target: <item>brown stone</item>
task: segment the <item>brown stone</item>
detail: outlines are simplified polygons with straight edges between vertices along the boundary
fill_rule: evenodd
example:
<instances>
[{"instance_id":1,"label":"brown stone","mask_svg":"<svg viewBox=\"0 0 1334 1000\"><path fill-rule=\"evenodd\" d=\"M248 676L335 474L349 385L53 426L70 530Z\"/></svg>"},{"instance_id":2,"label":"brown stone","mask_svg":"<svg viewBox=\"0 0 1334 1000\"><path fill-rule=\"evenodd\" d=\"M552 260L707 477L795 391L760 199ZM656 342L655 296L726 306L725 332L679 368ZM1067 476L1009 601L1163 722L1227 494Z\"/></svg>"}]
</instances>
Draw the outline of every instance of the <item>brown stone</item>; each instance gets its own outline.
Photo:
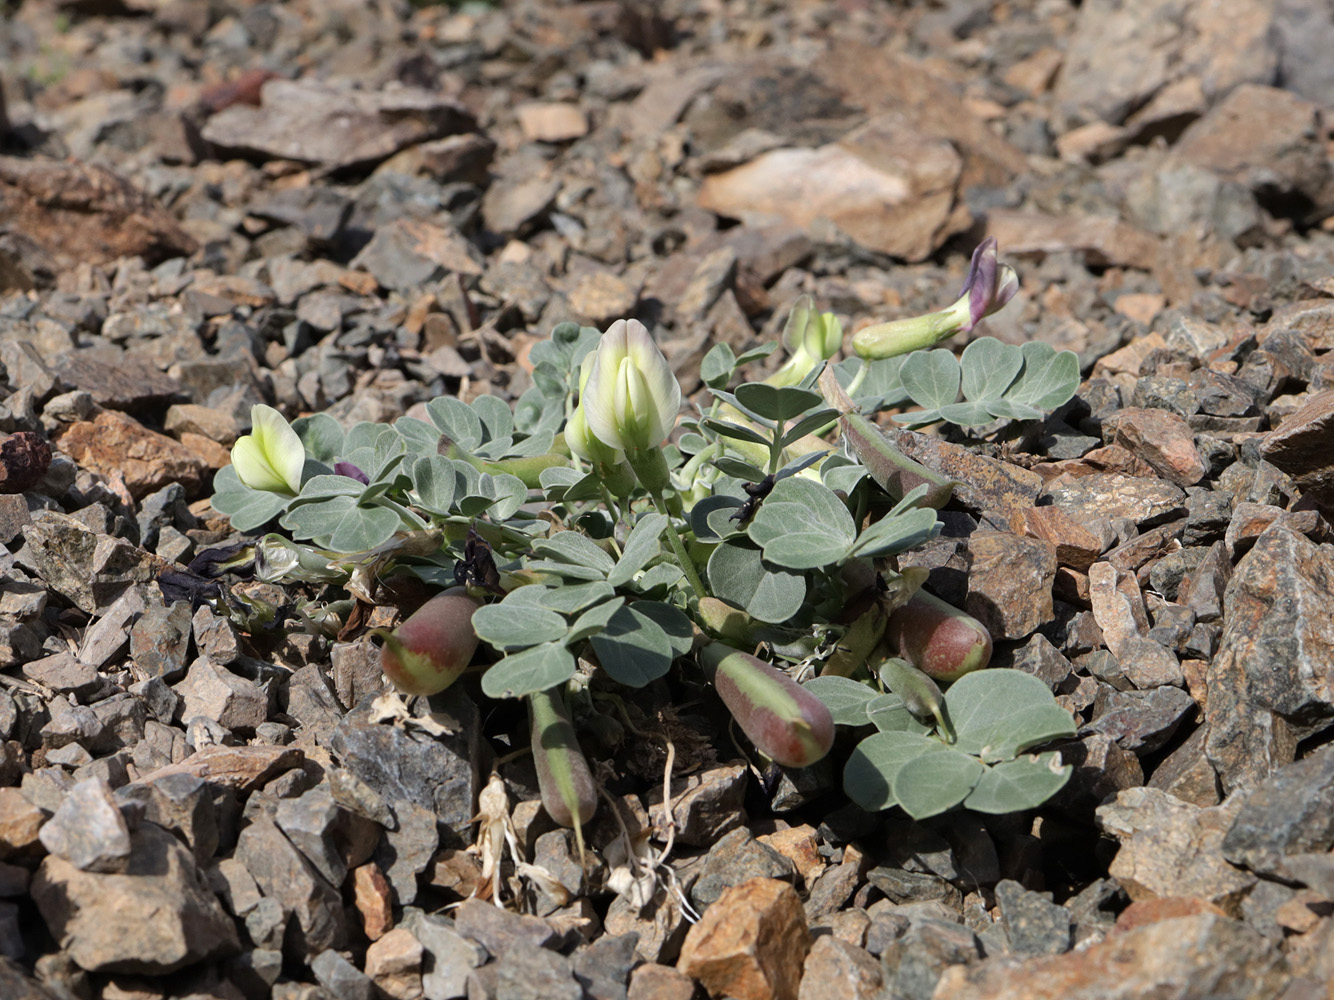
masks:
<instances>
[{"instance_id":1,"label":"brown stone","mask_svg":"<svg viewBox=\"0 0 1334 1000\"><path fill-rule=\"evenodd\" d=\"M197 455L172 438L148 429L127 415L113 410L104 410L91 421L81 421L68 426L57 439L60 448L80 465L112 478L123 477L126 487L137 500L173 482L180 483L190 496L196 494L201 487L206 466Z\"/></svg>"},{"instance_id":2,"label":"brown stone","mask_svg":"<svg viewBox=\"0 0 1334 1000\"><path fill-rule=\"evenodd\" d=\"M816 832L808 823L757 837L759 841L773 848L791 861L806 885L810 886L825 868L824 858L819 852Z\"/></svg>"},{"instance_id":3,"label":"brown stone","mask_svg":"<svg viewBox=\"0 0 1334 1000\"><path fill-rule=\"evenodd\" d=\"M1218 102L1205 116L1190 126L1173 148L1170 160L1174 164L1189 164L1252 187L1298 194L1311 202L1313 217L1330 210L1333 195L1326 149L1320 137L1322 108L1288 90L1244 83Z\"/></svg>"},{"instance_id":4,"label":"brown stone","mask_svg":"<svg viewBox=\"0 0 1334 1000\"><path fill-rule=\"evenodd\" d=\"M1114 415L1103 425L1114 430L1114 440L1138 456L1165 478L1183 487L1197 484L1209 470L1194 443L1194 435L1187 421L1177 414L1161 409L1127 408Z\"/></svg>"},{"instance_id":5,"label":"brown stone","mask_svg":"<svg viewBox=\"0 0 1334 1000\"><path fill-rule=\"evenodd\" d=\"M1102 541L1079 520L1060 508L1052 506L1023 508L1010 517L1011 529L1017 533L1049 542L1054 546L1058 564L1085 572L1103 550Z\"/></svg>"},{"instance_id":6,"label":"brown stone","mask_svg":"<svg viewBox=\"0 0 1334 1000\"><path fill-rule=\"evenodd\" d=\"M631 974L627 1000L692 1000L695 994L695 983L691 978L671 967L651 962L638 966Z\"/></svg>"},{"instance_id":7,"label":"brown stone","mask_svg":"<svg viewBox=\"0 0 1334 1000\"><path fill-rule=\"evenodd\" d=\"M947 967L932 996L934 1000L1141 1000L1146 997L1170 997L1174 1000L1209 1000L1220 997L1274 1000L1290 980L1290 971L1276 944L1243 923L1211 913L1173 918L1111 935L1085 949L1058 956L1029 958L1002 956L969 966Z\"/></svg>"},{"instance_id":8,"label":"brown stone","mask_svg":"<svg viewBox=\"0 0 1334 1000\"><path fill-rule=\"evenodd\" d=\"M1034 506L1043 487L1042 477L1035 472L979 454L974 449L944 441L936 437L905 429L885 427L883 431L891 443L910 458L945 476L959 481L954 490L954 498L974 512L994 512L1007 519L1017 513Z\"/></svg>"},{"instance_id":9,"label":"brown stone","mask_svg":"<svg viewBox=\"0 0 1334 1000\"><path fill-rule=\"evenodd\" d=\"M1132 902L1117 918L1116 927L1118 931L1127 931L1168 920L1191 916L1210 914L1228 916L1220 908L1206 900L1195 897L1174 897L1170 896L1141 900Z\"/></svg>"},{"instance_id":10,"label":"brown stone","mask_svg":"<svg viewBox=\"0 0 1334 1000\"><path fill-rule=\"evenodd\" d=\"M1055 545L1040 539L1026 538L1007 532L975 531L968 539L970 570L964 610L984 624L994 639L1018 639L1029 635L1054 617L1052 589L1056 571Z\"/></svg>"},{"instance_id":11,"label":"brown stone","mask_svg":"<svg viewBox=\"0 0 1334 1000\"><path fill-rule=\"evenodd\" d=\"M395 1000L418 1000L422 995L422 963L424 951L422 943L406 928L396 928L373 942L367 950L364 973L373 980L378 988Z\"/></svg>"},{"instance_id":12,"label":"brown stone","mask_svg":"<svg viewBox=\"0 0 1334 1000\"><path fill-rule=\"evenodd\" d=\"M1313 396L1295 413L1285 419L1281 427L1266 436L1261 449L1265 460L1292 477L1296 485L1306 494L1327 509L1334 509L1334 389L1328 389Z\"/></svg>"},{"instance_id":13,"label":"brown stone","mask_svg":"<svg viewBox=\"0 0 1334 1000\"><path fill-rule=\"evenodd\" d=\"M393 897L392 888L377 864L369 862L354 869L352 873L355 905L362 918L363 927L368 939L373 942L377 941L393 927Z\"/></svg>"},{"instance_id":14,"label":"brown stone","mask_svg":"<svg viewBox=\"0 0 1334 1000\"><path fill-rule=\"evenodd\" d=\"M1089 568L1089 597L1093 612L1108 648L1115 656L1131 682L1141 690L1165 684L1182 684L1183 675L1176 655L1146 636L1147 620L1141 594L1132 574L1121 575L1109 562L1098 562Z\"/></svg>"},{"instance_id":15,"label":"brown stone","mask_svg":"<svg viewBox=\"0 0 1334 1000\"><path fill-rule=\"evenodd\" d=\"M46 814L26 799L17 787L0 787L0 859L22 856L36 850L41 851L38 838L40 829L46 819Z\"/></svg>"},{"instance_id":16,"label":"brown stone","mask_svg":"<svg viewBox=\"0 0 1334 1000\"><path fill-rule=\"evenodd\" d=\"M78 264L101 265L126 256L141 256L151 263L193 253L197 246L165 209L110 169L90 164L39 158L27 159L0 156L0 214L9 230L20 233L43 249L60 269L72 269ZM0 264L0 275L7 270Z\"/></svg>"},{"instance_id":17,"label":"brown stone","mask_svg":"<svg viewBox=\"0 0 1334 1000\"><path fill-rule=\"evenodd\" d=\"M528 102L518 106L515 111L522 132L526 140L550 143L566 142L584 136L588 131L588 120L578 105L567 102Z\"/></svg>"},{"instance_id":18,"label":"brown stone","mask_svg":"<svg viewBox=\"0 0 1334 1000\"><path fill-rule=\"evenodd\" d=\"M181 762L161 767L139 778L136 783L151 783L173 774L183 773L245 792L254 790L285 771L301 766L306 756L300 748L256 744L234 747L215 745L202 748Z\"/></svg>"},{"instance_id":19,"label":"brown stone","mask_svg":"<svg viewBox=\"0 0 1334 1000\"><path fill-rule=\"evenodd\" d=\"M999 210L988 213L986 234L997 239L1002 252L1018 256L1080 252L1091 267L1134 267L1145 271L1152 267L1159 253L1159 239L1115 217L1077 215L1053 216L1031 211Z\"/></svg>"},{"instance_id":20,"label":"brown stone","mask_svg":"<svg viewBox=\"0 0 1334 1000\"><path fill-rule=\"evenodd\" d=\"M724 891L688 933L676 968L700 981L712 996L727 996L742 1000L797 1000L804 961L812 943L800 899L790 884L775 879L754 878Z\"/></svg>"},{"instance_id":21,"label":"brown stone","mask_svg":"<svg viewBox=\"0 0 1334 1000\"><path fill-rule=\"evenodd\" d=\"M1318 546L1278 523L1263 533L1233 571L1226 588L1224 630L1207 675L1208 754L1227 792L1262 778L1294 758L1298 742L1325 727L1334 683L1334 639L1329 630L1330 594L1334 592L1334 553L1328 545Z\"/></svg>"},{"instance_id":22,"label":"brown stone","mask_svg":"<svg viewBox=\"0 0 1334 1000\"><path fill-rule=\"evenodd\" d=\"M854 130L838 142L814 148L786 148L769 151L740 166L705 177L698 196L700 205L718 214L758 224L782 221L805 228L819 219L828 219L863 246L912 261L923 260L969 221L955 212L954 195L964 161L946 140L925 138L900 115L883 115Z\"/></svg>"},{"instance_id":23,"label":"brown stone","mask_svg":"<svg viewBox=\"0 0 1334 1000\"><path fill-rule=\"evenodd\" d=\"M832 935L817 937L806 959L797 1000L868 1000L879 995L883 984L883 975L880 963L862 948Z\"/></svg>"},{"instance_id":24,"label":"brown stone","mask_svg":"<svg viewBox=\"0 0 1334 1000\"><path fill-rule=\"evenodd\" d=\"M631 316L639 299L637 292L623 278L608 271L595 271L581 277L569 295L569 307L583 319L599 327L605 327L615 320Z\"/></svg>"},{"instance_id":25,"label":"brown stone","mask_svg":"<svg viewBox=\"0 0 1334 1000\"><path fill-rule=\"evenodd\" d=\"M1097 809L1097 820L1103 831L1122 841L1120 850L1108 869L1133 900L1175 896L1193 896L1207 900L1234 916L1239 916L1241 903L1256 881L1255 876L1226 862L1222 853L1223 840L1242 805L1240 797L1220 806L1200 809L1156 788L1132 788L1119 793L1115 801Z\"/></svg>"}]
</instances>

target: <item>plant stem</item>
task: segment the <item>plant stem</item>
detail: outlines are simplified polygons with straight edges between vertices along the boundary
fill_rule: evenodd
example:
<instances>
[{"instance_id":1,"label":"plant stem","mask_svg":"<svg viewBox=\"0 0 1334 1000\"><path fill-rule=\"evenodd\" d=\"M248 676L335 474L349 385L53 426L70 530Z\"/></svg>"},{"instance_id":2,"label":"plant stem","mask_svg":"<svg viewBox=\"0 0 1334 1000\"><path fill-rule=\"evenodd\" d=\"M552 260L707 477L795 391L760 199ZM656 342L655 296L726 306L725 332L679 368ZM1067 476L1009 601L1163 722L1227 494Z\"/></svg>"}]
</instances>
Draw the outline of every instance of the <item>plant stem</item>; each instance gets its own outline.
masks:
<instances>
[{"instance_id":1,"label":"plant stem","mask_svg":"<svg viewBox=\"0 0 1334 1000\"><path fill-rule=\"evenodd\" d=\"M708 596L696 569L675 526L661 492L652 495L655 506L667 519L666 533L678 561L697 598L701 599Z\"/></svg>"},{"instance_id":2,"label":"plant stem","mask_svg":"<svg viewBox=\"0 0 1334 1000\"><path fill-rule=\"evenodd\" d=\"M869 371L870 363L868 360L862 359L861 364L856 374L844 391L850 398L854 396L864 382Z\"/></svg>"}]
</instances>

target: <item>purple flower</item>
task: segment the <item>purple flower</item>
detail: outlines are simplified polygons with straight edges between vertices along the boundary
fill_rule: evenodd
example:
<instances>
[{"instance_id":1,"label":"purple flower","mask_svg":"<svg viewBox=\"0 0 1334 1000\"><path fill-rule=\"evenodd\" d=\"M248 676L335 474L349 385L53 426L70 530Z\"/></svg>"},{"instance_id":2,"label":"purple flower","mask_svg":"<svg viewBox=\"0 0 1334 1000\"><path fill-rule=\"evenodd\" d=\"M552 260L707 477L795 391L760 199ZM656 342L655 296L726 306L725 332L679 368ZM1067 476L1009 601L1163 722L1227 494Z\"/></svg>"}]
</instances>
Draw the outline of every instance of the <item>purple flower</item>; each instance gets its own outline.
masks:
<instances>
[{"instance_id":1,"label":"purple flower","mask_svg":"<svg viewBox=\"0 0 1334 1000\"><path fill-rule=\"evenodd\" d=\"M356 480L364 485L369 485L369 478L362 470L352 463L345 461L340 461L335 464L334 469L335 474Z\"/></svg>"},{"instance_id":2,"label":"purple flower","mask_svg":"<svg viewBox=\"0 0 1334 1000\"><path fill-rule=\"evenodd\" d=\"M1001 309L1018 291L1018 275L1007 265L1000 265L997 256L997 241L995 237L987 237L975 250L971 259L969 271L959 297L968 296L969 321L961 330L965 332L971 330L981 319Z\"/></svg>"}]
</instances>

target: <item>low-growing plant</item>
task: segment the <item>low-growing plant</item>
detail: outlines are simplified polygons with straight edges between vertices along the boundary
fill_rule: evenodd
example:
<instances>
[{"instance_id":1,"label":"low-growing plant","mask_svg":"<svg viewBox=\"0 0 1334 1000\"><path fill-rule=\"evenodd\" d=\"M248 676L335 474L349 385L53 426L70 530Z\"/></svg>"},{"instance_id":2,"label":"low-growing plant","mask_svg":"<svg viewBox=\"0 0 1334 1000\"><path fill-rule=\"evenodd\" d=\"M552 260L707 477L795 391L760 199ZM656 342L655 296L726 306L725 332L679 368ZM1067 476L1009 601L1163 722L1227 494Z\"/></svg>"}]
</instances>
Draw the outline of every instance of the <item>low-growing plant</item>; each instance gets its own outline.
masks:
<instances>
[{"instance_id":1,"label":"low-growing plant","mask_svg":"<svg viewBox=\"0 0 1334 1000\"><path fill-rule=\"evenodd\" d=\"M846 793L868 810L898 805L917 818L961 806L993 813L1036 806L1061 787L1069 773L1055 750L1029 757L1027 749L1073 733L1073 721L1040 682L1014 670L986 669L991 638L979 623L920 590L925 572L897 567L895 557L938 534L937 509L950 501L955 482L903 455L879 428L874 415L912 401L925 408L893 418L911 424L1034 419L1070 398L1079 380L1075 356L1037 343L1014 348L983 337L958 358L932 346L1006 304L1018 282L989 241L978 249L960 300L940 313L868 328L852 339L859 357L830 366L845 340L839 322L804 299L793 308L784 334L785 360L769 377L751 381L742 370L780 348L776 343L739 355L718 344L701 361L706 398L683 413L680 385L646 329L635 320L616 322L606 333L567 322L531 350L533 386L511 405L493 397L430 400L425 417L343 427L323 413L288 422L262 405L216 481L213 505L245 533L279 525L255 543L260 577L327 588L301 609L307 622L328 632L348 623L349 608L377 603L385 580L404 574L448 592L383 636L386 675L406 693L434 693L472 666L487 697L528 700L534 753L548 813L579 831L598 799L572 723L619 701L589 696L608 685L640 689L677 668L713 685L758 754L784 767L809 766L829 753L837 724L865 733L843 769Z\"/></svg>"}]
</instances>

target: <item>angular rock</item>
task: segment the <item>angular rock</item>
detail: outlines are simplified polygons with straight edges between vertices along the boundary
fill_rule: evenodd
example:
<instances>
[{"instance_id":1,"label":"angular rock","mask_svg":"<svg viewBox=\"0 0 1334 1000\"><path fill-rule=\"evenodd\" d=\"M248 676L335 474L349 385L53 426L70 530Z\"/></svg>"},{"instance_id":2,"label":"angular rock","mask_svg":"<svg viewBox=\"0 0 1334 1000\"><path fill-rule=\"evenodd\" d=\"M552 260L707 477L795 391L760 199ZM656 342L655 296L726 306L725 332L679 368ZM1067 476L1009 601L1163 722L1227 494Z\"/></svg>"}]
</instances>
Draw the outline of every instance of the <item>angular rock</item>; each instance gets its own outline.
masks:
<instances>
[{"instance_id":1,"label":"angular rock","mask_svg":"<svg viewBox=\"0 0 1334 1000\"><path fill-rule=\"evenodd\" d=\"M1056 549L1050 542L1018 536L1008 532L976 531L967 540L970 568L964 610L984 624L995 640L1025 638L1054 617L1051 591L1056 572Z\"/></svg>"},{"instance_id":2,"label":"angular rock","mask_svg":"<svg viewBox=\"0 0 1334 1000\"><path fill-rule=\"evenodd\" d=\"M1113 442L1124 447L1143 460L1162 476L1181 487L1195 485L1207 474L1208 469L1195 444L1193 431L1182 417L1161 409L1126 408L1103 425L1113 432Z\"/></svg>"},{"instance_id":3,"label":"angular rock","mask_svg":"<svg viewBox=\"0 0 1334 1000\"><path fill-rule=\"evenodd\" d=\"M416 900L418 877L429 865L439 845L440 837L437 817L434 812L410 801L396 803L396 824L383 834L374 855L390 884L400 905L406 905ZM359 817L354 817L361 825L369 822Z\"/></svg>"},{"instance_id":4,"label":"angular rock","mask_svg":"<svg viewBox=\"0 0 1334 1000\"><path fill-rule=\"evenodd\" d=\"M806 959L797 1000L871 1000L879 995L883 982L882 966L862 948L829 935L817 937Z\"/></svg>"},{"instance_id":5,"label":"angular rock","mask_svg":"<svg viewBox=\"0 0 1334 1000\"><path fill-rule=\"evenodd\" d=\"M701 873L690 893L691 900L700 912L704 912L727 889L753 878L783 879L790 882L794 873L793 864L773 848L755 839L748 829L740 828L730 832L717 841L710 850Z\"/></svg>"},{"instance_id":6,"label":"angular rock","mask_svg":"<svg viewBox=\"0 0 1334 1000\"><path fill-rule=\"evenodd\" d=\"M1241 901L1255 883L1255 876L1228 863L1222 855L1222 843L1242 804L1239 800L1203 810L1156 789L1136 788L1121 792L1114 803L1099 807L1097 817L1100 828L1121 841L1121 849L1109 870L1133 900L1178 896L1193 896L1205 899L1232 915L1239 915Z\"/></svg>"},{"instance_id":7,"label":"angular rock","mask_svg":"<svg viewBox=\"0 0 1334 1000\"><path fill-rule=\"evenodd\" d=\"M89 614L104 614L130 585L155 579L158 565L155 558L127 541L91 530L76 518L52 511L42 511L22 530L26 545L26 552L36 570L49 587Z\"/></svg>"},{"instance_id":8,"label":"angular rock","mask_svg":"<svg viewBox=\"0 0 1334 1000\"><path fill-rule=\"evenodd\" d=\"M905 933L886 948L881 954L882 964L887 971L893 969L893 976L887 975L887 988L907 1000L931 1000L939 980L950 967L975 961L980 955L978 938L966 927L934 917L914 918Z\"/></svg>"},{"instance_id":9,"label":"angular rock","mask_svg":"<svg viewBox=\"0 0 1334 1000\"><path fill-rule=\"evenodd\" d=\"M1143 690L1167 684L1180 685L1184 678L1179 662L1174 654L1142 632L1139 619L1144 616L1142 597L1132 574L1122 576L1112 564L1100 561L1089 568L1089 595L1093 613L1109 649L1122 666L1128 679L1138 688Z\"/></svg>"},{"instance_id":10,"label":"angular rock","mask_svg":"<svg viewBox=\"0 0 1334 1000\"><path fill-rule=\"evenodd\" d=\"M62 858L47 856L32 883L32 895L52 935L85 970L161 975L196 963L233 954L240 948L234 924L206 885L187 849L171 834L150 823L143 823L133 832L129 866L120 874L83 873Z\"/></svg>"},{"instance_id":11,"label":"angular rock","mask_svg":"<svg viewBox=\"0 0 1334 1000\"><path fill-rule=\"evenodd\" d=\"M29 801L17 787L0 787L0 860L29 855L36 847L40 854L39 833L47 818L46 813L36 805Z\"/></svg>"},{"instance_id":12,"label":"angular rock","mask_svg":"<svg viewBox=\"0 0 1334 1000\"><path fill-rule=\"evenodd\" d=\"M1151 753L1166 743L1186 716L1195 708L1195 702L1188 693L1176 687L1165 685L1142 691L1114 691L1106 685L1100 685L1094 705L1092 721L1080 730L1080 734L1101 733L1113 738L1123 749L1132 751L1141 756Z\"/></svg>"},{"instance_id":13,"label":"angular rock","mask_svg":"<svg viewBox=\"0 0 1334 1000\"><path fill-rule=\"evenodd\" d=\"M69 425L57 439L61 449L82 466L112 478L120 477L133 497L142 498L172 483L180 483L192 497L199 491L207 465L197 454L177 441L147 428L130 417L113 410L104 410L93 419Z\"/></svg>"},{"instance_id":14,"label":"angular rock","mask_svg":"<svg viewBox=\"0 0 1334 1000\"><path fill-rule=\"evenodd\" d=\"M150 597L143 613L130 626L128 635L132 665L131 670L140 682L156 678L171 684L184 676L192 630L190 603L178 600L167 607L157 597Z\"/></svg>"},{"instance_id":15,"label":"angular rock","mask_svg":"<svg viewBox=\"0 0 1334 1000\"><path fill-rule=\"evenodd\" d=\"M60 271L71 270L79 263L98 265L124 257L140 256L151 262L193 253L197 246L165 209L121 177L105 167L71 161L0 157L0 215L5 216L9 230L24 234Z\"/></svg>"},{"instance_id":16,"label":"angular rock","mask_svg":"<svg viewBox=\"0 0 1334 1000\"><path fill-rule=\"evenodd\" d=\"M339 90L313 80L293 81L272 78L260 88L260 107L236 103L210 118L203 131L204 139L229 151L316 163L329 169L373 164L414 143L472 130L474 123L470 114L456 102L440 94L409 87L370 92Z\"/></svg>"},{"instance_id":17,"label":"angular rock","mask_svg":"<svg viewBox=\"0 0 1334 1000\"><path fill-rule=\"evenodd\" d=\"M741 1000L796 1000L800 983L802 967L812 942L800 901L794 889L785 882L758 877L726 890L687 934L677 965L679 970L699 980L712 994L723 994Z\"/></svg>"},{"instance_id":18,"label":"angular rock","mask_svg":"<svg viewBox=\"0 0 1334 1000\"><path fill-rule=\"evenodd\" d=\"M512 951L524 951L549 947L557 941L557 934L548 923L540 918L513 913L497 908L494 904L474 898L464 901L454 912L456 933L482 945L492 956L503 957Z\"/></svg>"},{"instance_id":19,"label":"angular rock","mask_svg":"<svg viewBox=\"0 0 1334 1000\"><path fill-rule=\"evenodd\" d=\"M345 716L330 738L329 748L348 770L390 800L407 800L437 815L440 821L471 843L469 827L479 788L477 771L479 728L478 710L465 693L453 688L431 701L433 711L440 713L453 734L437 737L408 731L399 725L371 723L370 698L365 699Z\"/></svg>"},{"instance_id":20,"label":"angular rock","mask_svg":"<svg viewBox=\"0 0 1334 1000\"><path fill-rule=\"evenodd\" d=\"M1264 459L1291 477L1300 489L1327 509L1334 509L1334 388L1312 395L1297 412L1286 418L1280 428L1266 435L1261 450Z\"/></svg>"},{"instance_id":21,"label":"angular rock","mask_svg":"<svg viewBox=\"0 0 1334 1000\"><path fill-rule=\"evenodd\" d=\"M376 994L375 985L369 977L337 952L331 949L327 949L314 957L309 966L316 980L332 996L348 1000L374 1000Z\"/></svg>"},{"instance_id":22,"label":"angular rock","mask_svg":"<svg viewBox=\"0 0 1334 1000\"><path fill-rule=\"evenodd\" d=\"M581 985L575 978L568 958L553 951L542 949L521 949L509 950L500 957L494 968L493 995L500 1000L583 1000L585 994Z\"/></svg>"},{"instance_id":23,"label":"angular rock","mask_svg":"<svg viewBox=\"0 0 1334 1000\"><path fill-rule=\"evenodd\" d=\"M742 806L747 780L747 769L742 765L725 765L673 780L671 788L672 800L672 818L676 827L676 841L689 846L709 846L723 835L745 821L746 815ZM660 840L666 836L666 820L662 806L662 788L657 784L648 794L648 804L655 837Z\"/></svg>"},{"instance_id":24,"label":"angular rock","mask_svg":"<svg viewBox=\"0 0 1334 1000\"><path fill-rule=\"evenodd\" d=\"M288 935L299 956L308 957L341 945L347 933L341 897L337 889L328 883L282 833L273 821L267 818L259 818L242 830L237 843L235 857L245 865L266 897L275 901L284 913L295 916L295 924L288 927Z\"/></svg>"},{"instance_id":25,"label":"angular rock","mask_svg":"<svg viewBox=\"0 0 1334 1000\"><path fill-rule=\"evenodd\" d=\"M1095 473L1076 477L1062 475L1043 486L1043 494L1052 504L1063 509L1072 516L1086 522L1093 518L1129 518L1142 530L1182 517L1186 512L1184 491L1168 481L1125 476L1114 473Z\"/></svg>"},{"instance_id":26,"label":"angular rock","mask_svg":"<svg viewBox=\"0 0 1334 1000\"><path fill-rule=\"evenodd\" d=\"M467 995L467 980L472 970L482 965L488 959L484 947L456 932L450 922L438 916L429 916L417 909L410 909L405 912L404 926L420 941L426 955L423 976L423 990L427 1000L453 1000Z\"/></svg>"},{"instance_id":27,"label":"angular rock","mask_svg":"<svg viewBox=\"0 0 1334 1000\"><path fill-rule=\"evenodd\" d=\"M376 941L366 950L365 973L375 984L378 989L396 1000L417 1000L423 993L421 969L424 952L421 942L407 929L401 927L393 929Z\"/></svg>"},{"instance_id":28,"label":"angular rock","mask_svg":"<svg viewBox=\"0 0 1334 1000\"><path fill-rule=\"evenodd\" d=\"M1207 675L1207 753L1227 791L1256 782L1293 759L1298 741L1328 726L1334 710L1334 638L1322 624L1328 618L1328 595L1334 591L1334 553L1277 523L1263 533L1236 568L1226 590L1223 636Z\"/></svg>"},{"instance_id":29,"label":"angular rock","mask_svg":"<svg viewBox=\"0 0 1334 1000\"><path fill-rule=\"evenodd\" d=\"M394 220L377 228L370 241L351 262L352 267L361 268L371 273L382 287L394 290L409 291L437 280L449 273L472 276L482 274L482 269L468 241L455 232L419 219L404 218Z\"/></svg>"},{"instance_id":30,"label":"angular rock","mask_svg":"<svg viewBox=\"0 0 1334 1000\"><path fill-rule=\"evenodd\" d=\"M77 783L69 790L59 808L41 830L40 839L48 851L84 872L112 873L125 871L130 861L131 843L130 830L107 783L98 779L88 779Z\"/></svg>"},{"instance_id":31,"label":"angular rock","mask_svg":"<svg viewBox=\"0 0 1334 1000\"><path fill-rule=\"evenodd\" d=\"M1328 852L1334 845L1334 809L1329 805L1334 798L1334 754L1325 749L1302 760L1283 766L1246 793L1222 844L1222 851L1228 860L1262 875L1285 879L1295 878L1285 863L1289 856Z\"/></svg>"},{"instance_id":32,"label":"angular rock","mask_svg":"<svg viewBox=\"0 0 1334 1000\"><path fill-rule=\"evenodd\" d=\"M696 984L693 979L671 967L649 962L636 968L630 978L630 984L627 996L628 1000L694 1000Z\"/></svg>"},{"instance_id":33,"label":"angular rock","mask_svg":"<svg viewBox=\"0 0 1334 1000\"><path fill-rule=\"evenodd\" d=\"M1173 918L1111 935L1083 950L1058 956L1021 960L1003 955L969 967L959 966L946 970L937 987L933 1000L1135 1000L1150 996L1169 996L1177 1000L1212 1000L1216 998L1277 998L1291 977L1288 965L1276 944L1243 923L1213 913Z\"/></svg>"},{"instance_id":34,"label":"angular rock","mask_svg":"<svg viewBox=\"0 0 1334 1000\"><path fill-rule=\"evenodd\" d=\"M874 118L834 143L816 148L787 148L770 151L733 170L707 176L700 188L699 204L706 209L756 226L779 221L807 228L818 218L829 219L862 246L913 261L923 260L965 223L955 211L953 192L963 168L963 160L950 142L924 137L900 116L887 115Z\"/></svg>"},{"instance_id":35,"label":"angular rock","mask_svg":"<svg viewBox=\"0 0 1334 1000\"><path fill-rule=\"evenodd\" d=\"M1202 167L1226 179L1238 181L1268 199L1289 198L1306 202L1311 218L1322 217L1334 203L1334 186L1325 149L1315 136L1322 113L1320 107L1284 89L1246 84L1231 91L1201 119L1189 126L1172 150L1171 161Z\"/></svg>"},{"instance_id":36,"label":"angular rock","mask_svg":"<svg viewBox=\"0 0 1334 1000\"><path fill-rule=\"evenodd\" d=\"M209 719L228 729L253 729L268 719L268 695L253 682L216 665L206 657L199 657L191 665L184 679L173 688L181 702L177 709L180 722L186 722L197 717Z\"/></svg>"},{"instance_id":37,"label":"angular rock","mask_svg":"<svg viewBox=\"0 0 1334 1000\"><path fill-rule=\"evenodd\" d=\"M998 883L995 890L1001 925L1005 930L1011 953L1023 955L1055 955L1069 951L1073 943L1071 914L1065 907L1056 905L1041 894L1027 890L1017 882L1007 879Z\"/></svg>"}]
</instances>

